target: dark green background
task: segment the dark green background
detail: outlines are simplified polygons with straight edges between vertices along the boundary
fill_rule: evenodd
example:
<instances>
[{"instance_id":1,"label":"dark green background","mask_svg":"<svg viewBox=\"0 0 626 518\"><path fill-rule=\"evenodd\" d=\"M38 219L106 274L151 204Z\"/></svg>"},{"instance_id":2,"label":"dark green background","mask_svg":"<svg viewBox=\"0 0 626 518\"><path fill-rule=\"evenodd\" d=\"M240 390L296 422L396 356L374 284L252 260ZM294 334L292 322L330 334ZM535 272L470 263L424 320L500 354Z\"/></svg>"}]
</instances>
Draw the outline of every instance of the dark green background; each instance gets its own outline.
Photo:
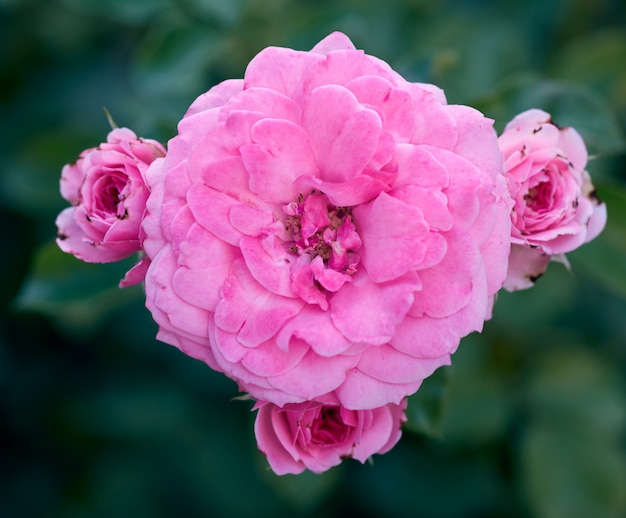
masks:
<instances>
[{"instance_id":1,"label":"dark green background","mask_svg":"<svg viewBox=\"0 0 626 518\"><path fill-rule=\"evenodd\" d=\"M623 135L626 129L626 8L621 0L440 1L253 0L0 0L0 211L2 224L0 344L0 402L3 421L0 491L0 517L321 516L362 516L606 518L626 516L626 159ZM514 114L534 106L551 111L559 125L573 125L583 134L594 157L588 167L609 212L609 225L596 241L569 255L573 272L556 263L531 291L501 295L483 334L467 337L453 358L453 367L439 370L410 401L410 418L399 446L370 465L349 461L323 475L274 477L255 448L250 402L230 400L237 395L235 383L154 339L156 328L143 305L141 288L120 290L115 286L129 264L87 265L56 250L54 218L65 205L57 190L62 165L103 140L109 128L102 107L106 106L120 126L132 127L139 135L167 142L191 100L224 78L242 76L247 62L267 44L307 49L334 29L346 32L359 47L386 60L410 80L434 82L446 90L450 102L473 105L495 119L499 131Z\"/></svg>"}]
</instances>

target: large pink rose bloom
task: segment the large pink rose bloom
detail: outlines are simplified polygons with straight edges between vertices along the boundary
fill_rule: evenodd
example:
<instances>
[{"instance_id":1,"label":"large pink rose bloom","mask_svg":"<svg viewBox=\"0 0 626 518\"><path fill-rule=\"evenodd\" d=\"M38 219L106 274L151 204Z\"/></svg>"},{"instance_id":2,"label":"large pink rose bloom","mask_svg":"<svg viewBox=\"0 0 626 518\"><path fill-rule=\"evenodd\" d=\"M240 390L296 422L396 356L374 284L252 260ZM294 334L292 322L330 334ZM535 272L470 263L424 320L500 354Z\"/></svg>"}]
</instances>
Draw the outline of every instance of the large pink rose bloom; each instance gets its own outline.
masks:
<instances>
[{"instance_id":1,"label":"large pink rose bloom","mask_svg":"<svg viewBox=\"0 0 626 518\"><path fill-rule=\"evenodd\" d=\"M272 469L277 475L298 474L307 469L316 473L321 473L341 463L343 459L354 458L363 463L372 455L386 453L397 443L401 436L401 427L405 420L406 399L398 405L392 404L368 410L351 410L338 406L326 406L319 403L307 402L296 404L288 404L281 408L269 403L257 404L258 412L255 424L255 432L259 449L265 454Z\"/></svg>"},{"instance_id":2,"label":"large pink rose bloom","mask_svg":"<svg viewBox=\"0 0 626 518\"><path fill-rule=\"evenodd\" d=\"M284 48L265 48L248 66L244 80L225 81L197 99L178 126L179 134L169 142L167 157L154 163L147 174L152 190L144 223L145 249L152 262L146 277L147 304L160 328L158 337L235 379L243 391L279 406L311 400L352 409L367 409L400 402L439 366L447 364L461 337L481 328L491 309L491 300L505 278L510 242L510 203L502 171L502 160L492 122L470 107L446 105L442 92L434 86L407 82L385 63L356 49L345 35L334 32L308 53Z\"/></svg>"},{"instance_id":3,"label":"large pink rose bloom","mask_svg":"<svg viewBox=\"0 0 626 518\"><path fill-rule=\"evenodd\" d=\"M606 205L598 200L586 168L588 155L584 142L578 133L571 127L561 128L552 123L551 116L542 110L532 109L518 115L509 122L498 141L505 159L505 173L514 205L511 213L512 227L512 246L509 271L504 287L511 291L531 287L536 279L543 274L552 256L572 251L597 236L606 225Z\"/></svg>"},{"instance_id":4,"label":"large pink rose bloom","mask_svg":"<svg viewBox=\"0 0 626 518\"><path fill-rule=\"evenodd\" d=\"M83 151L75 163L66 165L63 169L60 184L61 195L73 205L62 211L56 221L58 232L57 244L61 249L87 262L102 263L120 260L141 250L140 228L149 192L144 175L150 164L157 158L165 155L165 150L161 144L153 140L138 138L129 128L117 128L108 133L107 142L97 147Z\"/></svg>"}]
</instances>

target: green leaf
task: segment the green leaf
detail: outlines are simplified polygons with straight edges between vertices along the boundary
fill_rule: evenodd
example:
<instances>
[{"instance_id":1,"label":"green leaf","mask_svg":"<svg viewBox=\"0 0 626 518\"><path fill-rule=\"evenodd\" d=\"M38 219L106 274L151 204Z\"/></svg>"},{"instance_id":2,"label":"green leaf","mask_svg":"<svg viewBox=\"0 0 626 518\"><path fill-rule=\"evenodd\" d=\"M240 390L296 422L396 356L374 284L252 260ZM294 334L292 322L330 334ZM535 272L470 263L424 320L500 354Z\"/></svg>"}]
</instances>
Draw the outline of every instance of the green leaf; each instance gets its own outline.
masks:
<instances>
[{"instance_id":1,"label":"green leaf","mask_svg":"<svg viewBox=\"0 0 626 518\"><path fill-rule=\"evenodd\" d=\"M444 367L436 370L432 375L425 379L417 392L408 398L408 402L406 414L408 421L403 427L408 431L432 437L438 438L442 438L442 427L445 403L446 389L448 382L448 370Z\"/></svg>"},{"instance_id":2,"label":"green leaf","mask_svg":"<svg viewBox=\"0 0 626 518\"><path fill-rule=\"evenodd\" d=\"M15 307L19 310L38 312L52 317L63 327L76 333L89 332L97 326L110 310L127 301L143 295L140 286L122 289L117 286L127 270L134 265L133 257L119 262L103 264L89 264L61 251L54 241L42 247L35 257L34 264L15 301Z\"/></svg>"}]
</instances>

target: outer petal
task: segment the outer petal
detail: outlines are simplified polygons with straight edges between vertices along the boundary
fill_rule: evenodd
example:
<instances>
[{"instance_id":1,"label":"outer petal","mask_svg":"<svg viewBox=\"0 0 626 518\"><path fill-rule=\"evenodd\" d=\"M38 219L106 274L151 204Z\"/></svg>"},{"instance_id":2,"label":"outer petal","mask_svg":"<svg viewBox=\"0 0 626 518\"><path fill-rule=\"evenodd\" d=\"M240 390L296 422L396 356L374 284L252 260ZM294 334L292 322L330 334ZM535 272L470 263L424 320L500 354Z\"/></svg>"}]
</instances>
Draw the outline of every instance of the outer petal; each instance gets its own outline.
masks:
<instances>
[{"instance_id":1,"label":"outer petal","mask_svg":"<svg viewBox=\"0 0 626 518\"><path fill-rule=\"evenodd\" d=\"M358 410L375 408L391 402L399 404L405 396L405 394L412 394L416 392L421 384L422 380L415 382L403 384L399 383L388 383L377 380L361 372L358 368L354 368L347 373L345 382L335 391L342 405L349 409Z\"/></svg>"},{"instance_id":2,"label":"outer petal","mask_svg":"<svg viewBox=\"0 0 626 518\"><path fill-rule=\"evenodd\" d=\"M279 296L267 291L253 279L241 260L237 260L233 263L231 274L226 280L222 288L222 298L215 309L215 322L218 327L225 331L238 334L238 338L241 343L249 347L253 347L273 337L288 319L298 314L305 303L301 300Z\"/></svg>"},{"instance_id":3,"label":"outer petal","mask_svg":"<svg viewBox=\"0 0 626 518\"><path fill-rule=\"evenodd\" d=\"M333 322L337 328L345 337L354 342L366 342L373 345L379 345L387 342L393 337L397 325L404 319L414 300L414 293L420 286L416 276L409 276L384 284L374 284L365 274L355 276L354 281L345 285L342 289L335 294L330 303L331 315Z\"/></svg>"},{"instance_id":4,"label":"outer petal","mask_svg":"<svg viewBox=\"0 0 626 518\"><path fill-rule=\"evenodd\" d=\"M506 279L504 283L504 288L509 291L515 291L532 287L537 279L542 276L545 271L550 260L550 256L540 249L513 244L511 248L508 271Z\"/></svg>"}]
</instances>

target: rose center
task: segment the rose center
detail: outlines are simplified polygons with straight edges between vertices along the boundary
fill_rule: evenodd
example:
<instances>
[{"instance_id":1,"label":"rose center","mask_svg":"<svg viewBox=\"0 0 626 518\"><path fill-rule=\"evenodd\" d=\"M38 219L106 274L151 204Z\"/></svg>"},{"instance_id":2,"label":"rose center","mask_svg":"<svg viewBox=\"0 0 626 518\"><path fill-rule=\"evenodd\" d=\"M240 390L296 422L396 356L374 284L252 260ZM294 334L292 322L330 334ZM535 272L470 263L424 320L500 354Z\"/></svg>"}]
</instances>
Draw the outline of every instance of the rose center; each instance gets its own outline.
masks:
<instances>
[{"instance_id":1,"label":"rose center","mask_svg":"<svg viewBox=\"0 0 626 518\"><path fill-rule=\"evenodd\" d=\"M322 407L318 416L311 424L311 443L321 445L327 445L340 444L345 441L351 431L352 427L346 424L342 419L340 409L331 407Z\"/></svg>"},{"instance_id":2,"label":"rose center","mask_svg":"<svg viewBox=\"0 0 626 518\"><path fill-rule=\"evenodd\" d=\"M119 218L126 217L124 205L120 203L125 199L125 189L127 185L128 179L125 175L115 172L109 174L105 174L101 176L94 182L92 190L92 209L93 215L105 218L114 215Z\"/></svg>"},{"instance_id":3,"label":"rose center","mask_svg":"<svg viewBox=\"0 0 626 518\"><path fill-rule=\"evenodd\" d=\"M529 189L528 193L524 197L527 207L534 210L549 206L550 206L552 197L552 189L549 182L541 182Z\"/></svg>"},{"instance_id":4,"label":"rose center","mask_svg":"<svg viewBox=\"0 0 626 518\"><path fill-rule=\"evenodd\" d=\"M325 266L344 273L354 273L359 260L358 251L362 244L353 221L351 207L338 207L331 204L325 195L317 191L313 191L306 196L300 195L297 202L292 202L283 208L287 216L284 225L292 240L288 244L290 251L298 255L308 254L311 258L321 257Z\"/></svg>"}]
</instances>

